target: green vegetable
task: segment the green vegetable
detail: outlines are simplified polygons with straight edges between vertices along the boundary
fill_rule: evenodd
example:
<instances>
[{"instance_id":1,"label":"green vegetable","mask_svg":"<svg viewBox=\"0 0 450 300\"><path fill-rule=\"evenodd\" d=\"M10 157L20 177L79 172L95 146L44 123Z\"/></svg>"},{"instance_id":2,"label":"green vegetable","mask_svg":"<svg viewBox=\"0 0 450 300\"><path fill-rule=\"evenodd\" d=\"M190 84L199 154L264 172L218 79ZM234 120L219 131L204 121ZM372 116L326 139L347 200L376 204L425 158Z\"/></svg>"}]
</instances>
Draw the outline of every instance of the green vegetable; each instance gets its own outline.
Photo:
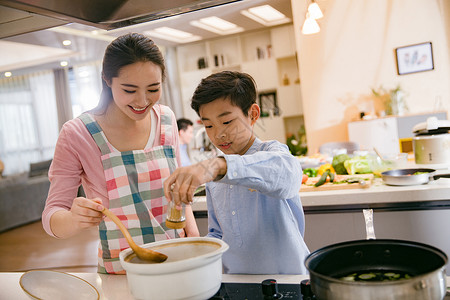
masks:
<instances>
[{"instance_id":1,"label":"green vegetable","mask_svg":"<svg viewBox=\"0 0 450 300\"><path fill-rule=\"evenodd\" d=\"M370 163L366 157L364 156L356 156L348 160L344 161L344 166L346 169L348 174L352 175L357 174L361 174L372 173L372 169L371 168Z\"/></svg>"},{"instance_id":2,"label":"green vegetable","mask_svg":"<svg viewBox=\"0 0 450 300\"><path fill-rule=\"evenodd\" d=\"M330 173L330 171L328 170L324 172L321 176L317 183L316 182L314 186L317 187L326 183L326 180Z\"/></svg>"},{"instance_id":3,"label":"green vegetable","mask_svg":"<svg viewBox=\"0 0 450 300\"><path fill-rule=\"evenodd\" d=\"M429 174L429 172L416 172L411 175L414 175L428 174Z\"/></svg>"},{"instance_id":4,"label":"green vegetable","mask_svg":"<svg viewBox=\"0 0 450 300\"><path fill-rule=\"evenodd\" d=\"M364 271L360 271L355 273L351 273L341 277L338 277L342 280L349 281L360 281L364 282L373 281L373 282L378 281L394 281L407 279L411 278L411 275L401 271L395 272L391 271L385 272L382 270L368 270Z\"/></svg>"},{"instance_id":5,"label":"green vegetable","mask_svg":"<svg viewBox=\"0 0 450 300\"><path fill-rule=\"evenodd\" d=\"M346 154L340 154L335 156L334 156L332 161L332 165L337 174L341 175L345 175L348 174L348 173L343 163L351 158Z\"/></svg>"},{"instance_id":6,"label":"green vegetable","mask_svg":"<svg viewBox=\"0 0 450 300\"><path fill-rule=\"evenodd\" d=\"M373 273L364 273L366 274L362 274L358 276L360 279L365 280L369 280L376 277L377 276Z\"/></svg>"},{"instance_id":7,"label":"green vegetable","mask_svg":"<svg viewBox=\"0 0 450 300\"><path fill-rule=\"evenodd\" d=\"M308 175L308 177L316 177L317 175L317 169L313 168L307 168L303 170L303 174Z\"/></svg>"},{"instance_id":8,"label":"green vegetable","mask_svg":"<svg viewBox=\"0 0 450 300\"><path fill-rule=\"evenodd\" d=\"M330 182L334 182L335 177L335 173L333 172L329 172L329 174Z\"/></svg>"}]
</instances>

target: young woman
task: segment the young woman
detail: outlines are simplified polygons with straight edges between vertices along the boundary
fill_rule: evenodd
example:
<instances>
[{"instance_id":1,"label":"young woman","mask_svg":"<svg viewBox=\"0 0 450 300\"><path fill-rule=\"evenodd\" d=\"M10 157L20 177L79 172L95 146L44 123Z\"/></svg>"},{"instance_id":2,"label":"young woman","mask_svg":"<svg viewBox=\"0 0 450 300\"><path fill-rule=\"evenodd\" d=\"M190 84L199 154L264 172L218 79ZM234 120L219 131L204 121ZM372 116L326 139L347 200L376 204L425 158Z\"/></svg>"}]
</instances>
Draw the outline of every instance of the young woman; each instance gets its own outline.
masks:
<instances>
[{"instance_id":1,"label":"young woman","mask_svg":"<svg viewBox=\"0 0 450 300\"><path fill-rule=\"evenodd\" d=\"M99 104L95 109L67 122L61 130L55 150L53 161L49 171L50 189L42 217L43 226L47 233L58 238L67 238L89 227L98 226L100 239L99 250L99 272L120 274L124 273L118 257L121 250L129 247L125 239L115 224L101 213L103 206L108 208L121 219L137 244L141 244L184 236L200 236L190 207L186 207L187 224L185 230L173 230L166 227L167 202L163 190L163 182L180 164L177 126L175 116L169 108L157 103L161 95L161 86L165 73L164 59L159 49L151 39L139 34L132 33L117 38L107 48L104 55L102 75L103 89ZM81 183L87 197L77 197L77 190Z\"/></svg>"}]
</instances>

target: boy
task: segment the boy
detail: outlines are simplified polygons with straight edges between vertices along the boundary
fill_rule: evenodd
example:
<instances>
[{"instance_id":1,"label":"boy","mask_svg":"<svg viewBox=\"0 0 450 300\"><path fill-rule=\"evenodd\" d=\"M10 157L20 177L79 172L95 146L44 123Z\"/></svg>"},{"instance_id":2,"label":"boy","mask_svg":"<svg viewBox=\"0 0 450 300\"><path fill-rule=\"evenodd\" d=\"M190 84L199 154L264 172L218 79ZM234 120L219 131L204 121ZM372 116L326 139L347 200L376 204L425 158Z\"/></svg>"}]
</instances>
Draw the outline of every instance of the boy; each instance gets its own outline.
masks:
<instances>
[{"instance_id":1,"label":"boy","mask_svg":"<svg viewBox=\"0 0 450 300\"><path fill-rule=\"evenodd\" d=\"M224 273L269 274L307 274L303 261L310 252L303 240L304 228L304 215L299 196L302 175L300 163L288 150L287 146L276 141L263 142L254 136L253 127L260 114L260 109L256 102L256 87L252 77L245 73L225 71L211 75L202 80L193 95L191 106L201 118L211 142L224 154L184 168L177 169L164 183L165 196L177 203L192 203L194 190L200 185L207 182L206 189L208 213L208 236L224 240L231 247L223 256Z\"/></svg>"}]
</instances>

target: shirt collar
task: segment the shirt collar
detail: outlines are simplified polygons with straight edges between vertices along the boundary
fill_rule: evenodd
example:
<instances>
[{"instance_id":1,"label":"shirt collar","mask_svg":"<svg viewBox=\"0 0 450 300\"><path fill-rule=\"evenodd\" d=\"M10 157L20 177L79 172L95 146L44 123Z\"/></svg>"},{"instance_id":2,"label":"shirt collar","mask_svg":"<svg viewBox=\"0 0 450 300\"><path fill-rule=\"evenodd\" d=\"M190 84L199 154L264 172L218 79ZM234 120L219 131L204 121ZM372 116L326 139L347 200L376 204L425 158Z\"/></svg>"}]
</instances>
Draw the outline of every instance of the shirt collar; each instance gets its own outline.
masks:
<instances>
[{"instance_id":1,"label":"shirt collar","mask_svg":"<svg viewBox=\"0 0 450 300\"><path fill-rule=\"evenodd\" d=\"M251 146L244 155L248 154L252 154L256 152L257 152L260 147L260 146L262 143L262 141L256 137L255 138L255 139L252 145Z\"/></svg>"}]
</instances>

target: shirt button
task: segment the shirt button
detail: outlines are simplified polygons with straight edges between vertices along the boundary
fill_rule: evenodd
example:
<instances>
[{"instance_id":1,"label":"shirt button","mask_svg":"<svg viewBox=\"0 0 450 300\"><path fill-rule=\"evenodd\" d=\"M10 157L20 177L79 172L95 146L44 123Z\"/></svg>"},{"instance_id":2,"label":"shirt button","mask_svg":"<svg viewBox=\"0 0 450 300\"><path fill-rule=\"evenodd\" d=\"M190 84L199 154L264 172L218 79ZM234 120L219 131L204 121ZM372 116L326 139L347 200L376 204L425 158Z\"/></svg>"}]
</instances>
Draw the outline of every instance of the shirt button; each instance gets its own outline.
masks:
<instances>
[{"instance_id":1,"label":"shirt button","mask_svg":"<svg viewBox=\"0 0 450 300\"><path fill-rule=\"evenodd\" d=\"M235 211L232 211L232 215L235 215Z\"/></svg>"},{"instance_id":2,"label":"shirt button","mask_svg":"<svg viewBox=\"0 0 450 300\"><path fill-rule=\"evenodd\" d=\"M230 185L230 189L234 188L232 187L234 186Z\"/></svg>"},{"instance_id":3,"label":"shirt button","mask_svg":"<svg viewBox=\"0 0 450 300\"><path fill-rule=\"evenodd\" d=\"M236 177L237 176L237 172L233 172L233 176Z\"/></svg>"}]
</instances>

